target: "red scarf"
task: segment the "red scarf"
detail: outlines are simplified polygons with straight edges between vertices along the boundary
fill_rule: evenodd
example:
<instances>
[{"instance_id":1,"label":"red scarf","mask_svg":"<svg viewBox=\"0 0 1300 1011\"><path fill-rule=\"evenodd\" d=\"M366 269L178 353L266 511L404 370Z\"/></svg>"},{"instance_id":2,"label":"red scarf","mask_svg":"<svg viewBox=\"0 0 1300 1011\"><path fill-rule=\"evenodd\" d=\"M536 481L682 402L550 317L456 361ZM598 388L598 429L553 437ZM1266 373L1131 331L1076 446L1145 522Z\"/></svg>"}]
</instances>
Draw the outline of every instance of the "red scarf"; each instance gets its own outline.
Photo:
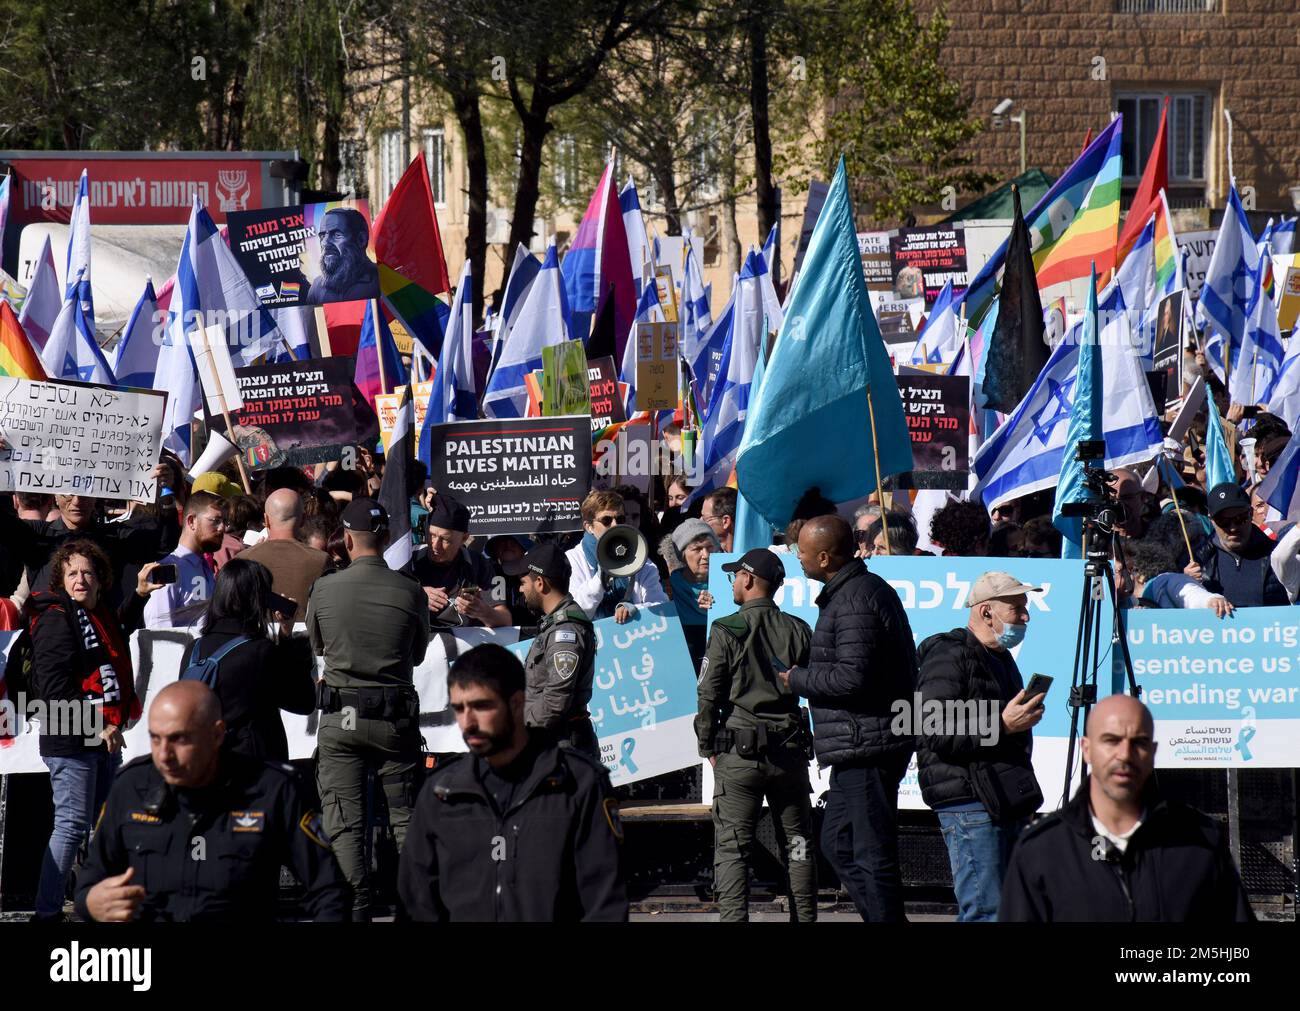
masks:
<instances>
[{"instance_id":1,"label":"red scarf","mask_svg":"<svg viewBox=\"0 0 1300 1011\"><path fill-rule=\"evenodd\" d=\"M100 606L91 611L74 605L73 621L82 637L84 648L92 666L83 679L83 690L87 699L102 699L105 726L123 726L141 715L142 707L134 692L132 666L129 649L116 619L110 612Z\"/></svg>"}]
</instances>

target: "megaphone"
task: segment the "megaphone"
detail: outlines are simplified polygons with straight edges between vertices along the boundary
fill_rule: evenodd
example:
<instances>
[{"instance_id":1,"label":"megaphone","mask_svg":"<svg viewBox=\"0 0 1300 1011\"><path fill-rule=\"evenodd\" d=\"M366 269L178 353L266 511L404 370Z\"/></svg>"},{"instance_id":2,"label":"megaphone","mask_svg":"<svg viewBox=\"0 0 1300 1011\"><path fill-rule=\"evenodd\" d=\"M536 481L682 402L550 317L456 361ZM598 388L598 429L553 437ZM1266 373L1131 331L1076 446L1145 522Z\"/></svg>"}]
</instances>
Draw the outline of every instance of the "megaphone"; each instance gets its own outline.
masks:
<instances>
[{"instance_id":1,"label":"megaphone","mask_svg":"<svg viewBox=\"0 0 1300 1011\"><path fill-rule=\"evenodd\" d=\"M648 557L649 549L646 539L636 528L628 526L613 526L601 536L596 547L596 561L601 570L610 576L618 578L631 576L641 569Z\"/></svg>"}]
</instances>

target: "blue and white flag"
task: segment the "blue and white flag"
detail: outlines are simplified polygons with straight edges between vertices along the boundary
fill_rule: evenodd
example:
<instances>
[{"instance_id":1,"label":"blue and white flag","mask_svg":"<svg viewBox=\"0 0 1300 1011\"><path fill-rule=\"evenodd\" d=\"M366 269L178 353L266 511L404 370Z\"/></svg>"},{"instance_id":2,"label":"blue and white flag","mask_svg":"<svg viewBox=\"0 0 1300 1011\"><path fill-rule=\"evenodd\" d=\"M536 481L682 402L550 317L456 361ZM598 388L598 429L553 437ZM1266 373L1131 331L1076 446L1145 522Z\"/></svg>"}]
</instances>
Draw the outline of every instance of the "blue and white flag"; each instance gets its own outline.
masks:
<instances>
[{"instance_id":1,"label":"blue and white flag","mask_svg":"<svg viewBox=\"0 0 1300 1011\"><path fill-rule=\"evenodd\" d=\"M638 194L633 180L629 177L625 187L619 192L619 200L629 252L630 264L639 299L641 293L643 272L646 264L652 261L653 251L648 238Z\"/></svg>"},{"instance_id":2,"label":"blue and white flag","mask_svg":"<svg viewBox=\"0 0 1300 1011\"><path fill-rule=\"evenodd\" d=\"M663 322L663 314L658 300L656 285L646 285L641 294L634 322L624 347L623 357L619 366L619 378L627 387L624 403L626 416L630 418L636 412L636 354L637 350L636 331L637 324L648 322Z\"/></svg>"},{"instance_id":3,"label":"blue and white flag","mask_svg":"<svg viewBox=\"0 0 1300 1011\"><path fill-rule=\"evenodd\" d=\"M466 260L458 283L429 401L419 436L417 457L431 467L431 431L433 426L451 422L473 420L478 417L476 388L472 357L473 327L472 323L473 285L470 262Z\"/></svg>"},{"instance_id":4,"label":"blue and white flag","mask_svg":"<svg viewBox=\"0 0 1300 1011\"><path fill-rule=\"evenodd\" d=\"M1300 520L1300 436L1293 435L1283 452L1270 468L1268 473L1260 483L1257 493L1261 499L1280 512L1287 521Z\"/></svg>"},{"instance_id":5,"label":"blue and white flag","mask_svg":"<svg viewBox=\"0 0 1300 1011\"><path fill-rule=\"evenodd\" d=\"M1247 403L1250 399L1238 400L1239 389L1225 376L1225 360L1230 356L1234 375L1240 359L1255 290L1258 285L1260 256L1234 184L1230 189L1224 216L1195 311L1196 327L1207 329L1205 352L1209 364L1219 378L1227 384L1233 401ZM1249 380L1250 369L1243 373Z\"/></svg>"},{"instance_id":6,"label":"blue and white flag","mask_svg":"<svg viewBox=\"0 0 1300 1011\"><path fill-rule=\"evenodd\" d=\"M1285 421L1289 429L1295 433L1300 425L1300 340L1293 336L1289 342L1287 351L1267 403L1268 411Z\"/></svg>"},{"instance_id":7,"label":"blue and white flag","mask_svg":"<svg viewBox=\"0 0 1300 1011\"><path fill-rule=\"evenodd\" d=\"M745 493L745 487L738 487L734 525L733 551L742 554L754 548L771 546L773 528L766 518L751 504ZM751 424L761 400L766 358L770 347L769 337L765 335L755 367L751 388L751 395L746 424Z\"/></svg>"},{"instance_id":8,"label":"blue and white flag","mask_svg":"<svg viewBox=\"0 0 1300 1011\"><path fill-rule=\"evenodd\" d=\"M41 353L42 364L48 377L52 379L67 379L109 385L116 383L112 370L96 341L93 329L85 316L83 304L77 296L78 286L70 287L59 316Z\"/></svg>"},{"instance_id":9,"label":"blue and white flag","mask_svg":"<svg viewBox=\"0 0 1300 1011\"><path fill-rule=\"evenodd\" d=\"M925 362L931 364L947 363L954 364L964 345L964 334L960 334L959 319L954 302L951 279L949 279L936 299L932 309L912 349L910 360L914 365L921 362L921 345L925 347Z\"/></svg>"},{"instance_id":10,"label":"blue and white flag","mask_svg":"<svg viewBox=\"0 0 1300 1011\"><path fill-rule=\"evenodd\" d=\"M1271 268L1272 258L1266 249L1259 258L1240 353L1232 363L1232 376L1229 388L1234 403L1252 404L1267 401L1271 395L1280 373L1285 355L1277 317L1277 307L1264 287L1263 279Z\"/></svg>"},{"instance_id":11,"label":"blue and white flag","mask_svg":"<svg viewBox=\"0 0 1300 1011\"><path fill-rule=\"evenodd\" d=\"M682 353L695 383L698 399L702 405L707 405L714 381L721 367L723 347L733 325L737 299L740 295L739 275L735 275L729 300L719 315L693 346L683 345Z\"/></svg>"},{"instance_id":12,"label":"blue and white flag","mask_svg":"<svg viewBox=\"0 0 1300 1011\"><path fill-rule=\"evenodd\" d=\"M91 250L90 205L88 195L88 173L84 168L79 180L77 194L71 216L65 275L67 282L65 297L75 292L81 303L82 312L89 330L93 334L95 330L94 311L91 287Z\"/></svg>"},{"instance_id":13,"label":"blue and white flag","mask_svg":"<svg viewBox=\"0 0 1300 1011\"><path fill-rule=\"evenodd\" d=\"M1279 256L1294 253L1294 239L1296 230L1297 218L1288 218L1284 216L1279 224L1274 228L1271 239L1271 245L1274 256Z\"/></svg>"},{"instance_id":14,"label":"blue and white flag","mask_svg":"<svg viewBox=\"0 0 1300 1011\"><path fill-rule=\"evenodd\" d=\"M43 349L63 305L64 291L59 283L53 258L50 238L47 234L33 273L31 282L19 316L19 322L37 350Z\"/></svg>"},{"instance_id":15,"label":"blue and white flag","mask_svg":"<svg viewBox=\"0 0 1300 1011\"><path fill-rule=\"evenodd\" d=\"M483 402L483 413L490 418L524 417L527 409L525 378L531 371L542 368L542 348L569 340L569 310L555 244L548 247L545 260L529 288L514 323L506 335L496 366L488 381Z\"/></svg>"},{"instance_id":16,"label":"blue and white flag","mask_svg":"<svg viewBox=\"0 0 1300 1011\"><path fill-rule=\"evenodd\" d=\"M779 254L779 237L780 221L779 216L772 226L762 246L762 255L770 270L775 271L779 265L776 259Z\"/></svg>"},{"instance_id":17,"label":"blue and white flag","mask_svg":"<svg viewBox=\"0 0 1300 1011\"><path fill-rule=\"evenodd\" d=\"M1073 408L1084 322L1078 322L1058 345L1024 399L981 447L971 465L977 481L974 491L988 508L1056 485L1062 474L1069 423ZM1102 403L1101 427L1106 444L1105 467L1111 469L1151 459L1161 450L1163 439L1155 406L1124 316L1110 309L1108 325L1100 328ZM1099 299L1099 307L1119 304L1119 293L1113 280Z\"/></svg>"},{"instance_id":18,"label":"blue and white flag","mask_svg":"<svg viewBox=\"0 0 1300 1011\"><path fill-rule=\"evenodd\" d=\"M747 259L746 266L757 281L757 286L761 301L761 314L766 317L766 333L778 333L783 323L784 314L780 301L777 296L769 264L763 253L751 250Z\"/></svg>"},{"instance_id":19,"label":"blue and white flag","mask_svg":"<svg viewBox=\"0 0 1300 1011\"><path fill-rule=\"evenodd\" d=\"M274 360L279 363L306 360L311 357L310 335L315 329L314 307L310 305L277 306L269 310L281 335L282 344ZM421 346L418 337L413 343L417 349Z\"/></svg>"},{"instance_id":20,"label":"blue and white flag","mask_svg":"<svg viewBox=\"0 0 1300 1011\"><path fill-rule=\"evenodd\" d=\"M118 343L112 367L119 385L152 389L161 347L161 337L166 316L160 313L152 280L149 278Z\"/></svg>"},{"instance_id":21,"label":"blue and white flag","mask_svg":"<svg viewBox=\"0 0 1300 1011\"><path fill-rule=\"evenodd\" d=\"M1104 381L1099 343L1098 308L1096 293L1096 267L1094 262L1087 291L1087 302L1080 332L1081 336L1071 408L1052 514L1052 523L1062 534L1062 558L1083 558L1081 517L1063 515L1063 506L1099 500L1084 482L1084 463L1075 457L1080 442L1104 439L1103 420L1105 410L1103 403Z\"/></svg>"},{"instance_id":22,"label":"blue and white flag","mask_svg":"<svg viewBox=\"0 0 1300 1011\"><path fill-rule=\"evenodd\" d=\"M681 288L679 344L688 361L697 350L712 325L711 307L706 292L699 263L687 232L685 236L685 258Z\"/></svg>"}]
</instances>

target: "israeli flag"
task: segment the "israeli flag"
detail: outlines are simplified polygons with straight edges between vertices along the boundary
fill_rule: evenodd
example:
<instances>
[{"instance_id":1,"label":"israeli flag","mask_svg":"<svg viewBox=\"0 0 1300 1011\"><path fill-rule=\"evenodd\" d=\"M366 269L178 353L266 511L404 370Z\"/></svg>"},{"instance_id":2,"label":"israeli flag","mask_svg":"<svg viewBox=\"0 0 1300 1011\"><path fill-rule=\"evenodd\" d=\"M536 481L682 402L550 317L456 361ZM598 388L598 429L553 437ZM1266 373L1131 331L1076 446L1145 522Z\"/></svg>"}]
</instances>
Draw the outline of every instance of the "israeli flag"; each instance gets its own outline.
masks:
<instances>
[{"instance_id":1,"label":"israeli flag","mask_svg":"<svg viewBox=\"0 0 1300 1011\"><path fill-rule=\"evenodd\" d=\"M1259 275L1260 256L1234 184L1230 189L1227 206L1195 312L1197 329L1208 329L1205 351L1208 362L1221 381L1227 382L1233 400L1244 403L1250 400L1238 400L1238 392L1225 374L1225 359L1231 357L1234 374L1242 355L1242 347Z\"/></svg>"},{"instance_id":2,"label":"israeli flag","mask_svg":"<svg viewBox=\"0 0 1300 1011\"><path fill-rule=\"evenodd\" d=\"M114 386L116 382L112 371L95 338L93 328L85 316L83 305L77 294L80 277L70 289L41 355L42 363L46 373L51 379L67 379Z\"/></svg>"},{"instance_id":3,"label":"israeli flag","mask_svg":"<svg viewBox=\"0 0 1300 1011\"><path fill-rule=\"evenodd\" d=\"M530 372L542 368L542 348L569 340L569 309L559 265L556 246L553 242L548 248L545 260L529 288L516 320L504 340L496 367L488 381L483 403L484 416L495 418L523 417L527 409L527 391L524 379Z\"/></svg>"},{"instance_id":4,"label":"israeli flag","mask_svg":"<svg viewBox=\"0 0 1300 1011\"><path fill-rule=\"evenodd\" d=\"M134 309L117 346L113 366L119 385L149 389L153 387L161 346L162 325L166 315L160 313L151 278L147 278L144 290Z\"/></svg>"},{"instance_id":5,"label":"israeli flag","mask_svg":"<svg viewBox=\"0 0 1300 1011\"><path fill-rule=\"evenodd\" d=\"M67 281L65 298L75 292L81 303L82 312L91 333L95 332L94 311L91 284L91 251L90 206L88 196L88 173L84 168L79 180L77 195L70 219L70 228L65 277Z\"/></svg>"},{"instance_id":6,"label":"israeli flag","mask_svg":"<svg viewBox=\"0 0 1300 1011\"><path fill-rule=\"evenodd\" d=\"M472 355L473 327L472 323L473 285L470 262L465 262L456 290L428 405L419 435L417 457L431 467L431 429L433 425L477 419L478 413Z\"/></svg>"}]
</instances>

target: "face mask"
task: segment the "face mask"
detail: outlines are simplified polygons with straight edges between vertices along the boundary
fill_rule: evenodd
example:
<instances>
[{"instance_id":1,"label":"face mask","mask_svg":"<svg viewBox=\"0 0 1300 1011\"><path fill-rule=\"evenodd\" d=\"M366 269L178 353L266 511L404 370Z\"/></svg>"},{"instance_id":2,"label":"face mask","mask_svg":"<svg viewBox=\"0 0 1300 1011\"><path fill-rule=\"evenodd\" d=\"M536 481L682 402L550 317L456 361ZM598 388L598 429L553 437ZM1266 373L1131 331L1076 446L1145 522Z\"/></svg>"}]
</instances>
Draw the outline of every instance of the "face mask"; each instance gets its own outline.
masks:
<instances>
[{"instance_id":1,"label":"face mask","mask_svg":"<svg viewBox=\"0 0 1300 1011\"><path fill-rule=\"evenodd\" d=\"M1007 649L1012 649L1023 641L1027 632L1027 624L1004 624L1004 630L997 635L998 644Z\"/></svg>"}]
</instances>

